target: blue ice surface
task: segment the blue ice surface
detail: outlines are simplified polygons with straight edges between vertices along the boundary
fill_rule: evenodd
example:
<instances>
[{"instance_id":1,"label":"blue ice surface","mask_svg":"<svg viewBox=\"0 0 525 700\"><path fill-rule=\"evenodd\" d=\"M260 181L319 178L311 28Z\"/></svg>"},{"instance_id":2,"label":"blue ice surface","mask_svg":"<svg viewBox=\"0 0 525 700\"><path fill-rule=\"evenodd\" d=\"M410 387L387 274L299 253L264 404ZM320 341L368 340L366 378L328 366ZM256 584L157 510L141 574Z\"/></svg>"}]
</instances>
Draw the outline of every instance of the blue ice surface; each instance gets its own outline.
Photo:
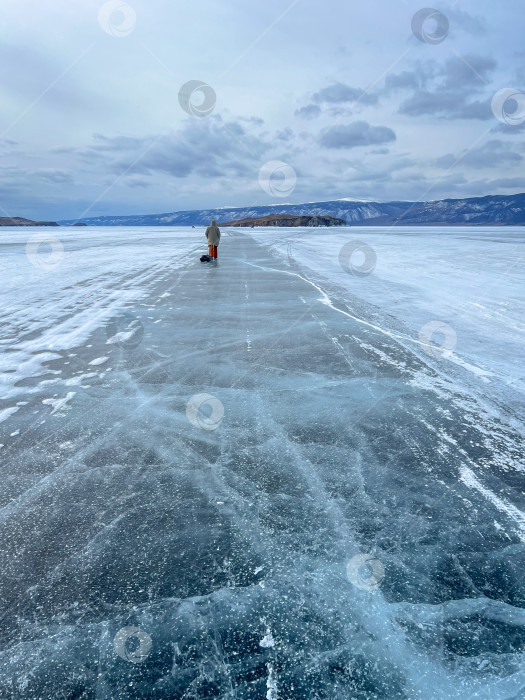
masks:
<instances>
[{"instance_id":1,"label":"blue ice surface","mask_svg":"<svg viewBox=\"0 0 525 700\"><path fill-rule=\"evenodd\" d=\"M385 297L389 280L378 276L374 301L374 271L366 277L342 277L336 263L339 241L319 231L307 231L315 260L289 246L297 230L224 231L217 265L199 263L205 244L202 230L107 229L53 230L65 253L57 267L29 260L25 243L32 231L2 231L4 313L1 361L0 454L3 487L0 496L1 607L0 692L1 698L368 698L489 698L513 700L524 697L523 651L525 647L524 520L520 386L470 371L491 354L443 356L422 347L411 317L395 316ZM409 232L428 278L436 274L424 246L425 228ZM381 251L376 234L359 231L358 237ZM401 256L393 240L388 240L391 254ZM354 240L355 229L336 234Z\"/></svg>"}]
</instances>

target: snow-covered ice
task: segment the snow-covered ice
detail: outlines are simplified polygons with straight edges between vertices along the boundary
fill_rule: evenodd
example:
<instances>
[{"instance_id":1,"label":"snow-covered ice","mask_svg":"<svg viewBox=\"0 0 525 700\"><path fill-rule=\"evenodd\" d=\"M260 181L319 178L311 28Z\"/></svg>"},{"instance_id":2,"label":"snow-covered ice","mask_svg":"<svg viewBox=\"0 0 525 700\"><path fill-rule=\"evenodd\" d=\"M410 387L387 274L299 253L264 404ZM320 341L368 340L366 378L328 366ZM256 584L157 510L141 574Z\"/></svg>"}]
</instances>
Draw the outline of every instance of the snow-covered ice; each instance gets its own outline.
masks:
<instances>
[{"instance_id":1,"label":"snow-covered ice","mask_svg":"<svg viewBox=\"0 0 525 700\"><path fill-rule=\"evenodd\" d=\"M316 698L522 699L525 687L525 532L522 350L524 326L523 229L224 229L216 266L197 260L206 247L202 228L43 228L60 241L63 258L50 270L26 257L25 242L40 230L0 229L2 328L0 343L0 536L1 576L0 697L10 698ZM373 252L374 264L362 275L340 266L342 246L355 240ZM434 333L444 341L441 349L425 339Z\"/></svg>"},{"instance_id":2,"label":"snow-covered ice","mask_svg":"<svg viewBox=\"0 0 525 700\"><path fill-rule=\"evenodd\" d=\"M308 234L308 229L296 229L285 236L277 229L257 233L255 238L268 244L285 259L292 260L308 272L308 277L344 287L349 293L376 306L387 315L400 321L411 331L417 333L428 322L437 319L448 323L457 333L457 354L501 381L519 385L525 393L525 380L523 376L523 347L525 338L524 241L523 228L435 228L415 229L410 227L397 229L374 228L330 230L314 237ZM373 251L373 274L362 276L349 275L339 264L338 253L348 241L362 242ZM355 265L360 266L359 252L356 248Z\"/></svg>"}]
</instances>

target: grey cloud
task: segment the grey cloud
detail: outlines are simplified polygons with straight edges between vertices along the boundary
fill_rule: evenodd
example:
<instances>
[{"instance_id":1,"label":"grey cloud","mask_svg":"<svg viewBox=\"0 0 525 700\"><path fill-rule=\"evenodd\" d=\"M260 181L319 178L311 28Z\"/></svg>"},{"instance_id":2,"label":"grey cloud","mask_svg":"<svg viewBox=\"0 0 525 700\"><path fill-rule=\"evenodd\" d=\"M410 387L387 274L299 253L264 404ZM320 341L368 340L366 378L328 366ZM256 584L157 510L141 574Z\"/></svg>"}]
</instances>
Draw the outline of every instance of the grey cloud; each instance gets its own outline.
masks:
<instances>
[{"instance_id":1,"label":"grey cloud","mask_svg":"<svg viewBox=\"0 0 525 700\"><path fill-rule=\"evenodd\" d=\"M458 157L450 153L439 157L433 160L432 163L438 167L442 168L447 169L451 168L458 159Z\"/></svg>"},{"instance_id":2,"label":"grey cloud","mask_svg":"<svg viewBox=\"0 0 525 700\"><path fill-rule=\"evenodd\" d=\"M490 186L497 188L513 188L517 189L522 192L525 191L525 178L516 177L514 178L499 178L491 181Z\"/></svg>"},{"instance_id":3,"label":"grey cloud","mask_svg":"<svg viewBox=\"0 0 525 700\"><path fill-rule=\"evenodd\" d=\"M346 182L356 182L360 183L371 182L381 183L382 182L392 182L394 179L394 174L398 172L414 166L414 161L405 157L400 159L391 159L387 162L374 160L372 165L359 161L343 161L340 165L345 165L347 170L344 174L344 178ZM404 173L403 180L410 180L410 175ZM396 180L400 179L396 176Z\"/></svg>"},{"instance_id":4,"label":"grey cloud","mask_svg":"<svg viewBox=\"0 0 525 700\"><path fill-rule=\"evenodd\" d=\"M516 135L517 132L525 130L525 121L520 124L512 124L500 123L491 131L496 132L503 133L511 135Z\"/></svg>"},{"instance_id":5,"label":"grey cloud","mask_svg":"<svg viewBox=\"0 0 525 700\"><path fill-rule=\"evenodd\" d=\"M452 25L460 28L467 33L476 36L487 34L487 27L485 19L478 16L474 16L467 12L455 7L453 7L446 10L447 17Z\"/></svg>"},{"instance_id":6,"label":"grey cloud","mask_svg":"<svg viewBox=\"0 0 525 700\"><path fill-rule=\"evenodd\" d=\"M411 70L405 70L400 73L388 73L385 78L384 91L388 93L398 90L409 89L418 89L425 88L438 78L443 76L447 71L447 64L441 64L434 60L421 61L413 61Z\"/></svg>"},{"instance_id":7,"label":"grey cloud","mask_svg":"<svg viewBox=\"0 0 525 700\"><path fill-rule=\"evenodd\" d=\"M353 103L358 101L364 105L377 105L379 100L377 94L369 94L359 88L354 88L342 83L335 83L322 89L313 95L312 99L314 103L330 103L334 104L345 103Z\"/></svg>"},{"instance_id":8,"label":"grey cloud","mask_svg":"<svg viewBox=\"0 0 525 700\"><path fill-rule=\"evenodd\" d=\"M242 116L238 117L238 122L243 122L254 125L259 126L261 126L265 124L264 119L254 116L247 117Z\"/></svg>"},{"instance_id":9,"label":"grey cloud","mask_svg":"<svg viewBox=\"0 0 525 700\"><path fill-rule=\"evenodd\" d=\"M354 88L343 83L337 82L323 88L313 95L311 103L295 111L295 115L301 118L310 119L318 117L322 111L320 105L324 104L332 106L332 115L344 114L345 110L341 107L345 105L359 103L364 106L374 106L378 104L379 98L377 94L369 94L360 88Z\"/></svg>"},{"instance_id":10,"label":"grey cloud","mask_svg":"<svg viewBox=\"0 0 525 700\"><path fill-rule=\"evenodd\" d=\"M126 159L120 158L110 164L111 171L119 173L129 167L129 175L148 175L154 172L163 172L178 178L194 174L206 177L220 178L226 175L251 175L265 152L270 148L270 144L257 136L247 132L241 124L231 121L226 123L219 115L200 120L188 119L180 131L169 135L155 143L130 169L129 162L134 157L131 153ZM106 145L120 142L121 137L105 138ZM150 144L154 139L143 139Z\"/></svg>"},{"instance_id":11,"label":"grey cloud","mask_svg":"<svg viewBox=\"0 0 525 700\"><path fill-rule=\"evenodd\" d=\"M402 102L398 110L400 114L415 117L425 115L433 115L448 119L472 119L485 120L493 118L490 101L482 102L478 101L468 102L464 96L453 93L437 93L425 91L420 91Z\"/></svg>"},{"instance_id":12,"label":"grey cloud","mask_svg":"<svg viewBox=\"0 0 525 700\"><path fill-rule=\"evenodd\" d=\"M275 137L277 140L290 142L293 139L294 133L290 127L287 127L281 130L280 130L275 133Z\"/></svg>"},{"instance_id":13,"label":"grey cloud","mask_svg":"<svg viewBox=\"0 0 525 700\"><path fill-rule=\"evenodd\" d=\"M142 179L134 178L136 179L130 178L125 183L128 187L133 188L147 188L151 187L153 183L141 178Z\"/></svg>"},{"instance_id":14,"label":"grey cloud","mask_svg":"<svg viewBox=\"0 0 525 700\"><path fill-rule=\"evenodd\" d=\"M126 136L119 136L110 138L98 133L92 134L96 142L91 148L96 151L112 151L119 152L123 150L134 150L142 147L147 143L148 139Z\"/></svg>"},{"instance_id":15,"label":"grey cloud","mask_svg":"<svg viewBox=\"0 0 525 700\"><path fill-rule=\"evenodd\" d=\"M405 71L399 74L392 74L386 77L384 90L386 94L401 90L411 90L412 94L401 103L398 110L400 114L415 117L425 115L432 115L446 119L469 119L484 120L493 118L490 102L492 94L484 99L477 96L487 92L486 86L489 82L491 73L497 68L496 61L490 57L474 54L451 56L441 67L436 62L416 63L413 71Z\"/></svg>"},{"instance_id":16,"label":"grey cloud","mask_svg":"<svg viewBox=\"0 0 525 700\"><path fill-rule=\"evenodd\" d=\"M78 157L87 163L91 163L106 160L108 156L106 152L102 151L97 151L87 148L88 149L78 151Z\"/></svg>"},{"instance_id":17,"label":"grey cloud","mask_svg":"<svg viewBox=\"0 0 525 700\"><path fill-rule=\"evenodd\" d=\"M418 71L403 71L402 73L396 74L390 74L385 77L385 91L389 93L396 90L413 88L418 90L425 76Z\"/></svg>"},{"instance_id":18,"label":"grey cloud","mask_svg":"<svg viewBox=\"0 0 525 700\"><path fill-rule=\"evenodd\" d=\"M466 157L472 165L483 167L494 167L499 164L520 164L523 160L523 156L518 152L513 144L498 140L491 140L479 148L471 151Z\"/></svg>"},{"instance_id":19,"label":"grey cloud","mask_svg":"<svg viewBox=\"0 0 525 700\"><path fill-rule=\"evenodd\" d=\"M50 151L51 153L60 155L64 154L65 155L69 155L74 154L79 152L79 149L75 147L64 147L66 146L62 147L52 148Z\"/></svg>"},{"instance_id":20,"label":"grey cloud","mask_svg":"<svg viewBox=\"0 0 525 700\"><path fill-rule=\"evenodd\" d=\"M473 149L462 157L459 163L475 169L500 167L505 165L512 166L520 164L523 160L523 156L518 153L511 145L499 140L491 140L479 148ZM459 157L452 154L447 154L434 160L434 164L443 168L451 168Z\"/></svg>"},{"instance_id":21,"label":"grey cloud","mask_svg":"<svg viewBox=\"0 0 525 700\"><path fill-rule=\"evenodd\" d=\"M440 77L443 77L442 88L446 90L469 89L475 89L480 87L488 82L490 77L490 73L494 71L497 65L496 61L491 58L474 54L467 54L463 56L455 56L450 58L446 63Z\"/></svg>"},{"instance_id":22,"label":"grey cloud","mask_svg":"<svg viewBox=\"0 0 525 700\"><path fill-rule=\"evenodd\" d=\"M318 105L314 104L309 104L295 111L295 115L302 118L311 119L316 117L321 114L321 109Z\"/></svg>"},{"instance_id":23,"label":"grey cloud","mask_svg":"<svg viewBox=\"0 0 525 700\"><path fill-rule=\"evenodd\" d=\"M355 174L346 179L351 182L390 182L392 179L392 173L385 170L386 171L380 172L368 172Z\"/></svg>"},{"instance_id":24,"label":"grey cloud","mask_svg":"<svg viewBox=\"0 0 525 700\"><path fill-rule=\"evenodd\" d=\"M71 173L69 172L57 169L42 169L35 172L34 175L43 180L53 183L62 184L67 183L69 184L74 182L74 179Z\"/></svg>"},{"instance_id":25,"label":"grey cloud","mask_svg":"<svg viewBox=\"0 0 525 700\"><path fill-rule=\"evenodd\" d=\"M490 100L484 101L476 100L474 101L465 103L460 111L458 112L458 116L463 119L470 119L485 120L493 118L493 113L490 104Z\"/></svg>"},{"instance_id":26,"label":"grey cloud","mask_svg":"<svg viewBox=\"0 0 525 700\"><path fill-rule=\"evenodd\" d=\"M372 126L368 123L364 121L358 121L348 125L339 125L331 127L320 133L319 140L320 145L329 148L352 148L360 146L373 145L395 141L396 137L395 132L388 127L382 126Z\"/></svg>"}]
</instances>

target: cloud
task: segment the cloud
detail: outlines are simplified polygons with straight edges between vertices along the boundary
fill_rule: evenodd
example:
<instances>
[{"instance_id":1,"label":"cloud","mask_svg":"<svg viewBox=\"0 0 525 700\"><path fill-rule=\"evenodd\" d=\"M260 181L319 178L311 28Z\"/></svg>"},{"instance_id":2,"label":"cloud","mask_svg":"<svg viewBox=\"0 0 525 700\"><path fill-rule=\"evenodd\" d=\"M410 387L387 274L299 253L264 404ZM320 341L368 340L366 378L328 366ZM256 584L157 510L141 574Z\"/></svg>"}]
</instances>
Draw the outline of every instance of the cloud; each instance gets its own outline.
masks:
<instances>
[{"instance_id":1,"label":"cloud","mask_svg":"<svg viewBox=\"0 0 525 700\"><path fill-rule=\"evenodd\" d=\"M359 88L354 88L339 82L328 86L322 89L313 95L312 100L316 104L327 103L335 104L346 103L354 103L358 101L364 105L377 105L379 100L378 94L369 94Z\"/></svg>"},{"instance_id":2,"label":"cloud","mask_svg":"<svg viewBox=\"0 0 525 700\"><path fill-rule=\"evenodd\" d=\"M521 164L523 157L512 144L509 144L500 140L491 140L481 147L471 150L461 159L460 163L476 169L485 168L492 168L504 166L513 166ZM459 158L449 153L433 161L434 165L444 168L451 168Z\"/></svg>"},{"instance_id":3,"label":"cloud","mask_svg":"<svg viewBox=\"0 0 525 700\"><path fill-rule=\"evenodd\" d=\"M457 55L449 58L442 66L433 61L419 62L414 65L414 70L389 75L385 78L384 91L387 95L400 91L411 91L412 94L402 101L397 111L401 114L412 117L432 115L442 119L466 119L485 120L493 118L490 104L493 93L487 94L487 86L490 81L490 77L497 67L496 61L489 57L476 54Z\"/></svg>"},{"instance_id":4,"label":"cloud","mask_svg":"<svg viewBox=\"0 0 525 700\"><path fill-rule=\"evenodd\" d=\"M507 188L517 189L521 192L525 192L525 178L521 177L516 177L512 178L499 178L495 179L490 182L490 186L495 188L502 189L509 189Z\"/></svg>"},{"instance_id":5,"label":"cloud","mask_svg":"<svg viewBox=\"0 0 525 700\"><path fill-rule=\"evenodd\" d=\"M398 74L390 74L385 77L385 86L384 91L388 93L398 90L405 89L418 89L420 86L424 77L418 69L413 71L404 71Z\"/></svg>"},{"instance_id":6,"label":"cloud","mask_svg":"<svg viewBox=\"0 0 525 700\"><path fill-rule=\"evenodd\" d=\"M493 118L490 101L482 102L478 100L468 102L464 95L459 95L455 93L436 93L425 91L421 91L402 102L398 110L400 114L413 117L431 115L446 119L470 119L485 120Z\"/></svg>"},{"instance_id":7,"label":"cloud","mask_svg":"<svg viewBox=\"0 0 525 700\"><path fill-rule=\"evenodd\" d=\"M519 131L525 131L525 121L520 124L513 124L499 123L491 132L496 132L514 135Z\"/></svg>"},{"instance_id":8,"label":"cloud","mask_svg":"<svg viewBox=\"0 0 525 700\"><path fill-rule=\"evenodd\" d=\"M463 56L459 55L450 58L445 64L442 72L438 73L438 77L442 79L441 88L449 91L464 90L472 91L485 85L489 82L490 74L496 69L497 65L495 60L488 57L475 54L467 54Z\"/></svg>"},{"instance_id":9,"label":"cloud","mask_svg":"<svg viewBox=\"0 0 525 700\"><path fill-rule=\"evenodd\" d=\"M43 180L53 183L62 184L67 183L69 184L74 182L74 179L71 173L69 172L57 169L40 169L34 173L37 177Z\"/></svg>"},{"instance_id":10,"label":"cloud","mask_svg":"<svg viewBox=\"0 0 525 700\"><path fill-rule=\"evenodd\" d=\"M143 147L147 140L143 138L126 136L107 137L96 132L93 136L95 140L95 145L91 146L91 149L97 151L112 151L119 152L125 150L134 150Z\"/></svg>"},{"instance_id":11,"label":"cloud","mask_svg":"<svg viewBox=\"0 0 525 700\"><path fill-rule=\"evenodd\" d=\"M394 131L388 127L382 126L371 126L368 122L362 121L358 121L348 125L337 125L324 130L319 137L319 144L326 148L353 148L361 146L376 145L391 142L396 140L396 136Z\"/></svg>"},{"instance_id":12,"label":"cloud","mask_svg":"<svg viewBox=\"0 0 525 700\"><path fill-rule=\"evenodd\" d=\"M309 104L295 111L295 115L302 118L309 119L315 118L321 114L321 109L318 105L314 104Z\"/></svg>"},{"instance_id":13,"label":"cloud","mask_svg":"<svg viewBox=\"0 0 525 700\"><path fill-rule=\"evenodd\" d=\"M293 130L289 127L287 127L283 129L276 132L275 133L275 137L277 140L284 141L288 142L293 140L294 134Z\"/></svg>"},{"instance_id":14,"label":"cloud","mask_svg":"<svg viewBox=\"0 0 525 700\"><path fill-rule=\"evenodd\" d=\"M75 147L67 146L62 147L51 148L49 153L60 155L70 155L78 153L79 149Z\"/></svg>"},{"instance_id":15,"label":"cloud","mask_svg":"<svg viewBox=\"0 0 525 700\"><path fill-rule=\"evenodd\" d=\"M323 88L317 92L313 94L311 103L295 111L295 115L301 118L308 119L312 119L321 115L322 111L320 105L328 105L332 108L331 114L344 114L345 111L342 106L359 103L363 106L376 106L379 102L379 98L377 94L369 94L360 88L355 88L340 82L336 82Z\"/></svg>"},{"instance_id":16,"label":"cloud","mask_svg":"<svg viewBox=\"0 0 525 700\"><path fill-rule=\"evenodd\" d=\"M487 33L487 24L485 18L471 15L471 14L456 7L452 7L446 10L447 17L453 26L460 27L465 32L474 36L479 36Z\"/></svg>"},{"instance_id":17,"label":"cloud","mask_svg":"<svg viewBox=\"0 0 525 700\"><path fill-rule=\"evenodd\" d=\"M259 117L253 116L247 117L243 116L239 116L238 119L239 122L244 122L248 124L259 126L261 126L265 123L263 119Z\"/></svg>"},{"instance_id":18,"label":"cloud","mask_svg":"<svg viewBox=\"0 0 525 700\"><path fill-rule=\"evenodd\" d=\"M232 176L253 175L267 150L271 149L271 144L255 134L248 132L242 124L237 121L225 121L219 116L214 115L203 119L189 119L184 122L182 129L157 140L153 137L138 138L97 136L97 141L102 141L104 150L112 154L118 153L119 157L109 162L109 170L119 174L128 168L129 175L138 175L147 176L157 172L164 173L177 178L184 178L193 174L207 178L220 178L226 175ZM126 155L122 156L122 151L129 151ZM137 156L141 157L134 163Z\"/></svg>"},{"instance_id":19,"label":"cloud","mask_svg":"<svg viewBox=\"0 0 525 700\"><path fill-rule=\"evenodd\" d=\"M152 186L152 182L150 182L142 178L130 178L125 182L126 186L133 188L148 188Z\"/></svg>"}]
</instances>

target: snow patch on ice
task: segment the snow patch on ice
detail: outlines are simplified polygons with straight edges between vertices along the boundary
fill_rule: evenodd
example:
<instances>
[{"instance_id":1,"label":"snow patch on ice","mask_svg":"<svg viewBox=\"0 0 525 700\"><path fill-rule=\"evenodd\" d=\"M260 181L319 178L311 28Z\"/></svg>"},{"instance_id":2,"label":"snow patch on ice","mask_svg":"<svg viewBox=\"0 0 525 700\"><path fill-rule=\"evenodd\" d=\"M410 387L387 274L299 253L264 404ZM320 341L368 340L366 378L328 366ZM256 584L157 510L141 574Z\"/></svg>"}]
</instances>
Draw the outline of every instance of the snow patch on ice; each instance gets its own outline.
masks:
<instances>
[{"instance_id":1,"label":"snow patch on ice","mask_svg":"<svg viewBox=\"0 0 525 700\"><path fill-rule=\"evenodd\" d=\"M15 407L11 407L1 410L0 411L0 423L3 422L8 419L8 418L19 410L19 406L13 406Z\"/></svg>"},{"instance_id":2,"label":"snow patch on ice","mask_svg":"<svg viewBox=\"0 0 525 700\"><path fill-rule=\"evenodd\" d=\"M102 365L102 364L106 363L109 359L109 357L105 356L97 358L96 358L87 364L94 366Z\"/></svg>"},{"instance_id":3,"label":"snow patch on ice","mask_svg":"<svg viewBox=\"0 0 525 700\"><path fill-rule=\"evenodd\" d=\"M98 372L91 372L89 373L84 373L79 375L75 377L71 377L63 382L68 386L74 386L81 385L83 380L97 376L98 376Z\"/></svg>"},{"instance_id":4,"label":"snow patch on ice","mask_svg":"<svg viewBox=\"0 0 525 700\"><path fill-rule=\"evenodd\" d=\"M121 331L117 333L106 341L106 344L116 344L125 343L131 339L136 333L140 332L140 326L137 326L128 331Z\"/></svg>"},{"instance_id":5,"label":"snow patch on ice","mask_svg":"<svg viewBox=\"0 0 525 700\"><path fill-rule=\"evenodd\" d=\"M42 400L42 404L51 405L53 408L51 415L55 414L58 411L64 408L69 401L76 395L76 392L68 392L66 396L62 398L58 399L49 398Z\"/></svg>"},{"instance_id":6,"label":"snow patch on ice","mask_svg":"<svg viewBox=\"0 0 525 700\"><path fill-rule=\"evenodd\" d=\"M266 683L267 691L266 696L266 700L278 700L277 690L278 690L276 681L273 674L273 669L272 664L268 663L267 665L268 675Z\"/></svg>"},{"instance_id":7,"label":"snow patch on ice","mask_svg":"<svg viewBox=\"0 0 525 700\"><path fill-rule=\"evenodd\" d=\"M275 642L270 629L271 628L267 627L266 633L262 640L260 641L259 645L264 648L271 648L274 646Z\"/></svg>"}]
</instances>

